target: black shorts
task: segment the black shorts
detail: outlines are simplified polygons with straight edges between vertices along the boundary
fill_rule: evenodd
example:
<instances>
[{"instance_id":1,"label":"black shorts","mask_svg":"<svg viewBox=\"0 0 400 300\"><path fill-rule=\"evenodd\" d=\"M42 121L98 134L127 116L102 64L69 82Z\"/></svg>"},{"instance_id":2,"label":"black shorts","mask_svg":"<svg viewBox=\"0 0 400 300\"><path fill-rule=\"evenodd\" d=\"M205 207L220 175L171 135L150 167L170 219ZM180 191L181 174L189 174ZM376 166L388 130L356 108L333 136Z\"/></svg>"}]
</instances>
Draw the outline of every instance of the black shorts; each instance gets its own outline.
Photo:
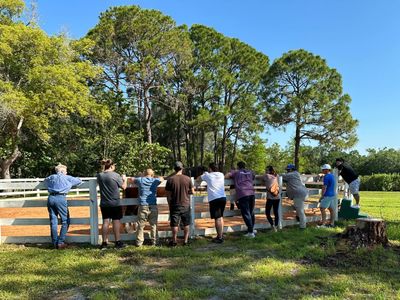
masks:
<instances>
[{"instance_id":1,"label":"black shorts","mask_svg":"<svg viewBox=\"0 0 400 300\"><path fill-rule=\"evenodd\" d=\"M181 221L182 226L187 226L191 224L191 214L190 207L180 206L174 206L170 208L170 226L173 227L177 227Z\"/></svg>"},{"instance_id":2,"label":"black shorts","mask_svg":"<svg viewBox=\"0 0 400 300\"><path fill-rule=\"evenodd\" d=\"M123 215L121 206L116 206L112 207L100 207L103 219L107 219L118 220L122 219Z\"/></svg>"},{"instance_id":3,"label":"black shorts","mask_svg":"<svg viewBox=\"0 0 400 300\"><path fill-rule=\"evenodd\" d=\"M209 203L210 214L212 219L215 219L223 217L224 209L225 211L226 201L226 197L220 197L222 198L218 198L211 201Z\"/></svg>"}]
</instances>

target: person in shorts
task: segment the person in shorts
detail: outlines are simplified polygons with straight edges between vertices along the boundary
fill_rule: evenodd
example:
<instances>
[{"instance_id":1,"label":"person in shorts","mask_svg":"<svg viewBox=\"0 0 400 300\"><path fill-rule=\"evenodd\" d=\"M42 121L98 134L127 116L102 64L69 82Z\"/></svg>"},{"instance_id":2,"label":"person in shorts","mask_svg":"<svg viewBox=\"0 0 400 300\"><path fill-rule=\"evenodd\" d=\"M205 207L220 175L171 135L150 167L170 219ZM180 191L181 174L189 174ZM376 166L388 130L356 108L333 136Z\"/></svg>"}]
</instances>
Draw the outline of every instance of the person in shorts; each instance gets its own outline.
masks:
<instances>
[{"instance_id":1,"label":"person in shorts","mask_svg":"<svg viewBox=\"0 0 400 300\"><path fill-rule=\"evenodd\" d=\"M217 236L211 240L212 242L219 243L224 243L223 235L224 221L223 216L226 204L227 203L226 198L224 180L225 182L224 174L218 171L218 169L215 163L209 163L209 172L205 172L200 178L207 183L207 190L209 205L210 214L211 218L215 220L215 227L217 232Z\"/></svg>"},{"instance_id":2,"label":"person in shorts","mask_svg":"<svg viewBox=\"0 0 400 300\"><path fill-rule=\"evenodd\" d=\"M169 243L169 246L173 247L177 245L177 235L180 223L184 226L184 245L188 245L189 233L189 226L191 223L190 198L190 194L194 194L194 187L191 178L183 174L183 164L178 160L174 165L175 174L167 179L165 190L166 190L170 213L170 224L172 232L172 239Z\"/></svg>"},{"instance_id":3,"label":"person in shorts","mask_svg":"<svg viewBox=\"0 0 400 300\"><path fill-rule=\"evenodd\" d=\"M324 175L322 193L322 195L319 201L320 203L320 208L322 220L320 227L333 227L335 220L335 204L336 200L335 185L335 180L334 176L331 172L331 166L328 164L324 164L321 168ZM330 214L330 221L326 223L326 209L328 209Z\"/></svg>"},{"instance_id":4,"label":"person in shorts","mask_svg":"<svg viewBox=\"0 0 400 300\"><path fill-rule=\"evenodd\" d=\"M157 188L164 179L161 177L154 177L154 171L151 169L146 169L143 177L138 177L134 179L134 183L138 186L139 192L139 199L138 218L136 236L136 246L141 247L144 241L144 228L147 221L150 223L151 229L150 233L151 245L156 245L157 241L157 224L158 218L157 195Z\"/></svg>"},{"instance_id":5,"label":"person in shorts","mask_svg":"<svg viewBox=\"0 0 400 300\"><path fill-rule=\"evenodd\" d=\"M127 180L125 176L121 176L115 172L115 165L111 159L101 161L103 172L97 174L97 181L99 185L101 198L100 205L103 220L102 231L102 242L101 249L107 248L108 242L108 233L110 221L112 219L113 230L115 241L115 248L122 248L125 246L120 239L120 234L121 220L123 216L122 209L120 205L120 188L125 189L127 186Z\"/></svg>"},{"instance_id":6,"label":"person in shorts","mask_svg":"<svg viewBox=\"0 0 400 300\"><path fill-rule=\"evenodd\" d=\"M360 196L359 194L360 180L358 175L352 167L346 162L341 158L337 158L336 161L336 166L339 172L339 174L343 179L349 186L350 193L352 194L357 204L352 207L356 208L360 208Z\"/></svg>"}]
</instances>

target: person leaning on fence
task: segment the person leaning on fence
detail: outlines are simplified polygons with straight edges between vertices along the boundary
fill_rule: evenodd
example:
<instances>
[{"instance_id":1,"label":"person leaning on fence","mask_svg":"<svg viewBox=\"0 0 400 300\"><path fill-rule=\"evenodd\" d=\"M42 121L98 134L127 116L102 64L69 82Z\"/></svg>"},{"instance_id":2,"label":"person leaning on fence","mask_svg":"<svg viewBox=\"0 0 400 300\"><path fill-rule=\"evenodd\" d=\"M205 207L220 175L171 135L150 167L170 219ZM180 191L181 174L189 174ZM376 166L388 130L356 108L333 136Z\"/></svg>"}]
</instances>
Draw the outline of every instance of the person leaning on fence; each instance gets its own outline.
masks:
<instances>
[{"instance_id":1,"label":"person leaning on fence","mask_svg":"<svg viewBox=\"0 0 400 300\"><path fill-rule=\"evenodd\" d=\"M139 194L139 199L138 218L136 236L136 246L141 247L144 241L144 228L147 221L150 223L151 229L150 233L151 245L157 245L157 224L158 218L157 195L157 188L164 179L161 177L154 177L154 171L151 169L146 169L143 177L138 177L134 179L134 183L138 186Z\"/></svg>"},{"instance_id":2,"label":"person leaning on fence","mask_svg":"<svg viewBox=\"0 0 400 300\"><path fill-rule=\"evenodd\" d=\"M247 227L247 233L244 235L247 237L254 238L256 233L254 229L255 221L254 209L255 205L255 192L253 182L255 178L254 172L250 170L246 170L244 161L237 164L238 169L230 172L225 175L225 178L231 178L233 179L236 191L236 198L240 208L243 219Z\"/></svg>"},{"instance_id":3,"label":"person leaning on fence","mask_svg":"<svg viewBox=\"0 0 400 300\"><path fill-rule=\"evenodd\" d=\"M183 164L178 160L174 165L175 174L167 179L165 190L166 190L170 213L170 224L172 231L172 239L169 243L169 246L173 247L177 245L177 236L179 224L182 224L184 228L184 245L188 245L189 233L189 226L191 223L190 194L194 194L194 188L190 177L183 175Z\"/></svg>"},{"instance_id":4,"label":"person leaning on fence","mask_svg":"<svg viewBox=\"0 0 400 300\"><path fill-rule=\"evenodd\" d=\"M308 195L308 191L302 182L300 175L293 164L288 164L286 169L287 173L281 175L283 180L286 184L286 192L288 197L293 200L296 211L297 216L299 220L299 226L302 230L306 228L306 218L304 210L304 202Z\"/></svg>"},{"instance_id":5,"label":"person leaning on fence","mask_svg":"<svg viewBox=\"0 0 400 300\"><path fill-rule=\"evenodd\" d=\"M123 216L122 209L120 205L120 188L125 189L127 186L127 180L125 175L121 176L115 172L115 165L111 159L101 161L103 172L97 174L97 181L99 185L101 198L100 205L103 221L102 230L102 243L100 247L102 249L106 249L108 245L108 234L110 219L112 220L112 224L115 240L115 248L122 248L126 245L120 240L120 234L121 220Z\"/></svg>"},{"instance_id":6,"label":"person leaning on fence","mask_svg":"<svg viewBox=\"0 0 400 300\"><path fill-rule=\"evenodd\" d=\"M322 218L321 227L333 227L335 219L335 204L336 200L335 187L335 179L333 174L331 174L331 166L328 164L324 164L321 168L324 175L322 193L322 195L319 201L320 203L320 209ZM330 222L326 223L326 211L327 207L330 213Z\"/></svg>"},{"instance_id":7,"label":"person leaning on fence","mask_svg":"<svg viewBox=\"0 0 400 300\"><path fill-rule=\"evenodd\" d=\"M49 214L51 234L52 242L55 248L60 249L66 248L65 238L69 227L70 221L68 206L66 198L67 194L73 186L76 186L82 183L81 179L67 175L67 166L59 164L55 168L56 174L51 175L44 180L48 190L48 199L47 206ZM61 225L60 234L57 233L58 221L58 215L61 220Z\"/></svg>"},{"instance_id":8,"label":"person leaning on fence","mask_svg":"<svg viewBox=\"0 0 400 300\"><path fill-rule=\"evenodd\" d=\"M280 191L277 174L272 166L267 166L266 173L263 177L266 187L267 195L267 199L265 209L267 219L270 224L272 229L276 232L279 224L279 203L280 199L279 194ZM275 221L271 218L271 208L273 208L274 216Z\"/></svg>"},{"instance_id":9,"label":"person leaning on fence","mask_svg":"<svg viewBox=\"0 0 400 300\"><path fill-rule=\"evenodd\" d=\"M353 208L360 208L360 196L359 194L360 180L358 175L350 165L341 158L337 158L336 161L336 166L339 172L339 174L343 179L349 186L350 193L353 195L355 200L356 200L356 204Z\"/></svg>"},{"instance_id":10,"label":"person leaning on fence","mask_svg":"<svg viewBox=\"0 0 400 300\"><path fill-rule=\"evenodd\" d=\"M226 204L226 198L224 181L225 181L223 173L219 172L217 167L215 163L209 163L209 172L206 172L197 178L207 182L207 190L209 205L210 214L211 218L215 220L215 227L217 232L217 236L211 240L216 243L224 243L223 235L224 221L223 216Z\"/></svg>"}]
</instances>

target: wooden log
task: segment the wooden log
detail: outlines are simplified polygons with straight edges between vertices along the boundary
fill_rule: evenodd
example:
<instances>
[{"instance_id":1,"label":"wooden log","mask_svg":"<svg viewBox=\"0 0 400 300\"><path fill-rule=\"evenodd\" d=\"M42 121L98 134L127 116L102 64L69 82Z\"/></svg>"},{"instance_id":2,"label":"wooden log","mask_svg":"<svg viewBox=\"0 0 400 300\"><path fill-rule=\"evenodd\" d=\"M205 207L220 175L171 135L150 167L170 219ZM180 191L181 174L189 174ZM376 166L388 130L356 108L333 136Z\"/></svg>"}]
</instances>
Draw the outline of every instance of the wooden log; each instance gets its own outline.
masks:
<instances>
[{"instance_id":1,"label":"wooden log","mask_svg":"<svg viewBox=\"0 0 400 300\"><path fill-rule=\"evenodd\" d=\"M380 219L358 218L355 225L349 225L341 235L342 239L343 238L349 239L351 243L354 247L365 247L380 244L384 246L388 245L389 241L387 235L386 224L384 220Z\"/></svg>"}]
</instances>

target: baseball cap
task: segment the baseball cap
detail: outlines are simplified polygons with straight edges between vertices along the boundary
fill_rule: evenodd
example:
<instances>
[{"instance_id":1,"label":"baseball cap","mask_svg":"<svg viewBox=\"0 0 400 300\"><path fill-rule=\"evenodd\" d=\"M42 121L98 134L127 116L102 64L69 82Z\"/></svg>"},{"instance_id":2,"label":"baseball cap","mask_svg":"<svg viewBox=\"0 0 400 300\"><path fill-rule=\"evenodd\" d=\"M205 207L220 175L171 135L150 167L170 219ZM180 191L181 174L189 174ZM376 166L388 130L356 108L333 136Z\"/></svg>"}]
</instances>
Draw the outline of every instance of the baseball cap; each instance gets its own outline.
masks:
<instances>
[{"instance_id":1,"label":"baseball cap","mask_svg":"<svg viewBox=\"0 0 400 300\"><path fill-rule=\"evenodd\" d=\"M183 166L182 162L178 161L177 160L174 164L174 169L183 169Z\"/></svg>"},{"instance_id":2,"label":"baseball cap","mask_svg":"<svg viewBox=\"0 0 400 300\"><path fill-rule=\"evenodd\" d=\"M293 164L288 164L286 168L286 170L291 170L294 169L292 170L296 169L295 165Z\"/></svg>"},{"instance_id":3,"label":"baseball cap","mask_svg":"<svg viewBox=\"0 0 400 300\"><path fill-rule=\"evenodd\" d=\"M325 164L320 168L323 170L331 170L331 166L329 164Z\"/></svg>"}]
</instances>

